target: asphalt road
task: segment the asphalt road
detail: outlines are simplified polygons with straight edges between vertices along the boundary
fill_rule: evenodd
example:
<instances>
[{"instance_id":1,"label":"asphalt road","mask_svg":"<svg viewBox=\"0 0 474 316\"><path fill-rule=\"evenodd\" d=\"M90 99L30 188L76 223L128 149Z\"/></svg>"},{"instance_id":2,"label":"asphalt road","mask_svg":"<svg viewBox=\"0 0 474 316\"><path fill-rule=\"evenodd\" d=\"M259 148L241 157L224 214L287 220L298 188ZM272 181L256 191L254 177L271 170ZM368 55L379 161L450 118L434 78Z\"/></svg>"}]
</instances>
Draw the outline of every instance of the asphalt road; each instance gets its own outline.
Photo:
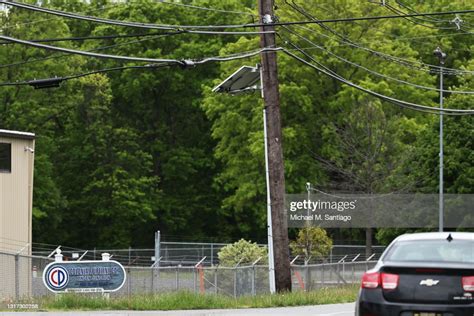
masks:
<instances>
[{"instance_id":1,"label":"asphalt road","mask_svg":"<svg viewBox=\"0 0 474 316\"><path fill-rule=\"evenodd\" d=\"M89 312L0 312L0 316L150 316L154 315L161 316L214 316L218 315L229 316L317 316L354 316L354 303L342 304L328 305L282 308L252 309L224 310L205 310L183 311L147 311L143 312L131 311L111 311Z\"/></svg>"}]
</instances>

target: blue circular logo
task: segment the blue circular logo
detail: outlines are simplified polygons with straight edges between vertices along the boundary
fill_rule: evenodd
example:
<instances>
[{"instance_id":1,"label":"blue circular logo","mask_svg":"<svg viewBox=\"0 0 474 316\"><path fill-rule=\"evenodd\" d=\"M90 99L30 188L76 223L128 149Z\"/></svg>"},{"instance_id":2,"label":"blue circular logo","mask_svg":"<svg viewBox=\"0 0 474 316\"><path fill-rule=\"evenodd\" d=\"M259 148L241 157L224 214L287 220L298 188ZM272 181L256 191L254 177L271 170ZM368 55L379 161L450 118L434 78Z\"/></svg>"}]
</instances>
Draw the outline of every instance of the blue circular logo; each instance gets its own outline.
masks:
<instances>
[{"instance_id":1,"label":"blue circular logo","mask_svg":"<svg viewBox=\"0 0 474 316\"><path fill-rule=\"evenodd\" d=\"M56 266L48 270L46 275L46 279L48 284L52 289L56 290L60 290L66 287L69 281L69 275L66 269L65 268Z\"/></svg>"}]
</instances>

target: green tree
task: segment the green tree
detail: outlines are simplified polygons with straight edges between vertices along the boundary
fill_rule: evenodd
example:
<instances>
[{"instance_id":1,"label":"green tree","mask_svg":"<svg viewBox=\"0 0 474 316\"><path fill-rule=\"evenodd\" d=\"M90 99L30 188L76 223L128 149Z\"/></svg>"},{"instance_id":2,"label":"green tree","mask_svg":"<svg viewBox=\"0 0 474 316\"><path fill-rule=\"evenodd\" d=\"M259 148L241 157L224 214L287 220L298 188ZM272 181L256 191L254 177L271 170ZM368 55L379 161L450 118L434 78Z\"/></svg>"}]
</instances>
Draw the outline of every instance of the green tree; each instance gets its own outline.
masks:
<instances>
[{"instance_id":1,"label":"green tree","mask_svg":"<svg viewBox=\"0 0 474 316\"><path fill-rule=\"evenodd\" d=\"M75 241L88 246L122 246L131 245L136 229L148 221L154 219L153 206L157 201L158 187L158 178L152 174L152 157L140 148L137 134L133 129L114 126L111 104L112 97L109 80L104 75L93 75L73 83L78 91L82 91L75 113L65 125L65 136L59 147L70 149L59 154L58 158L63 162L60 168L63 192L68 202L67 210L71 214L63 220L66 227L82 226L79 230L70 230L67 239L71 242ZM91 241L85 231L95 236Z\"/></svg>"},{"instance_id":2,"label":"green tree","mask_svg":"<svg viewBox=\"0 0 474 316\"><path fill-rule=\"evenodd\" d=\"M325 259L329 255L332 248L333 243L331 238L327 234L326 230L319 227L306 227L299 230L297 236L296 240L290 242L290 247L293 255L298 255L303 256L305 260L316 259Z\"/></svg>"}]
</instances>

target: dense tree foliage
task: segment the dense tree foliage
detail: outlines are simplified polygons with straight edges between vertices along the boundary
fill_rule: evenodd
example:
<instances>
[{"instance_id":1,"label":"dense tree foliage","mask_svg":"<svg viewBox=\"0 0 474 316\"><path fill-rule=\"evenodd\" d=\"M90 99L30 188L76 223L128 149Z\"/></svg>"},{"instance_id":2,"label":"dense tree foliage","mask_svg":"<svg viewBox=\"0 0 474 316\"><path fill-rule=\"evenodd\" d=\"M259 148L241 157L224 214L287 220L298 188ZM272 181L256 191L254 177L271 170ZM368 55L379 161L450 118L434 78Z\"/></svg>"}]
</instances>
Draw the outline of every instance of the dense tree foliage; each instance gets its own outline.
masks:
<instances>
[{"instance_id":1,"label":"dense tree foliage","mask_svg":"<svg viewBox=\"0 0 474 316\"><path fill-rule=\"evenodd\" d=\"M0 128L31 131L37 133L37 149L35 154L34 237L36 242L57 243L86 247L151 246L154 231L159 229L165 235L188 239L234 240L243 237L262 242L266 241L266 211L262 103L259 92L235 96L211 93L211 88L243 65L256 65L257 57L220 63L210 63L190 69L175 67L139 70L131 69L94 75L62 83L60 88L40 90L27 86L0 86ZM286 55L279 54L279 68L287 193L301 193L308 181L321 190L365 193L412 192L438 192L438 116L402 109L374 98L321 74ZM448 53L447 67L474 70L472 52L474 37L449 23L442 25L431 18L420 18L334 24L278 27L278 44L307 59L311 58L350 80L372 90L415 103L437 106L438 92L404 84L400 80L434 88L438 86L438 75L422 67L408 67L406 62L393 60L356 47L361 46L417 63L438 64L431 52L439 45ZM153 58L192 59L252 51L260 47L257 36L174 34L65 19L12 7L1 15L3 35L24 39L37 39L151 33L141 37L55 42L50 45L114 54ZM228 1L194 0L171 3L142 0L127 2L51 0L40 2L44 6L113 19L164 24L199 25L244 24L256 21L256 0ZM69 75L118 66L141 64L55 53L15 44L1 44L0 49L0 78L2 83ZM474 193L473 116L445 118L445 186L448 193ZM345 0L318 2L301 0L296 2L278 1L276 13L281 21L394 14L384 7L367 1ZM464 0L444 0L435 2L415 1L413 8L422 12L466 9ZM446 89L474 90L473 75L446 76ZM446 94L446 108L474 108L473 95ZM365 239L364 230L333 230L328 232L335 239ZM375 234L380 241L387 242L398 231L382 229ZM473 31L474 17L464 16L466 30ZM374 75L344 59L400 81ZM186 4L218 9L213 11L197 9ZM310 57L297 52L300 46Z\"/></svg>"}]
</instances>

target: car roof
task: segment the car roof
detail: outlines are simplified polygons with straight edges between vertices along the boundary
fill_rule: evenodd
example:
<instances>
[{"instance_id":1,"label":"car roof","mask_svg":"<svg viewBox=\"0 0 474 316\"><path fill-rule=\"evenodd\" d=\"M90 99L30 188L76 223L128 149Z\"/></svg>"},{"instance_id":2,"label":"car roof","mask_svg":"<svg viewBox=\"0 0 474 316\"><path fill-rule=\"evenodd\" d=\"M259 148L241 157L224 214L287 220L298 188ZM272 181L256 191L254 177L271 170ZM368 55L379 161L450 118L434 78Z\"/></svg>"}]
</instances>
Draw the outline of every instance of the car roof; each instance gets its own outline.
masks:
<instances>
[{"instance_id":1,"label":"car roof","mask_svg":"<svg viewBox=\"0 0 474 316\"><path fill-rule=\"evenodd\" d=\"M440 240L448 238L449 234L455 240L467 240L474 241L474 233L462 232L431 232L429 233L421 233L405 234L400 236L395 239L396 241L431 240Z\"/></svg>"}]
</instances>

